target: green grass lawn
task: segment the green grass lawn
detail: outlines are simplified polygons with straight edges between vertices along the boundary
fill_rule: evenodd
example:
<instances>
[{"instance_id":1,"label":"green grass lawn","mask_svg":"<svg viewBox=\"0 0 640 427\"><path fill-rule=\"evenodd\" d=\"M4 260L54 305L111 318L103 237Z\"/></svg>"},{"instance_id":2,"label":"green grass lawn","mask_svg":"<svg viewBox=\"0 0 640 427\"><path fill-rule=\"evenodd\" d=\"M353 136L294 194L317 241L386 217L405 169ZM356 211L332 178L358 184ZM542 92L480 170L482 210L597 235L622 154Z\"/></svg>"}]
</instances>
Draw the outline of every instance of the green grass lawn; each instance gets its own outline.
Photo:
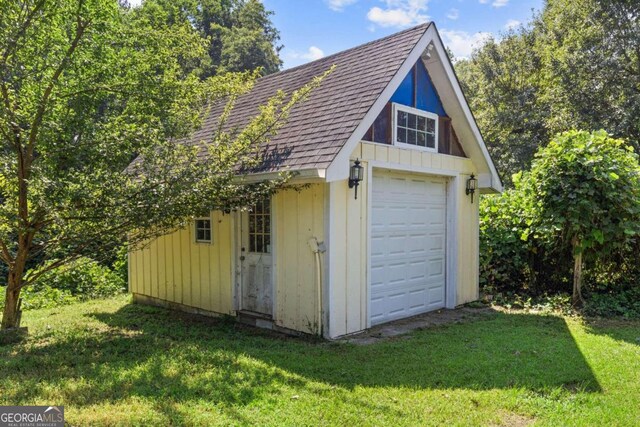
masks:
<instances>
[{"instance_id":1,"label":"green grass lawn","mask_svg":"<svg viewBox=\"0 0 640 427\"><path fill-rule=\"evenodd\" d=\"M22 344L0 346L0 404L65 404L66 419L73 425L337 425L344 426L377 425L640 425L640 322L620 321L585 322L578 319L546 315L495 313L476 321L433 328L366 346L286 338L239 326L230 321L206 319L175 313L167 310L130 304L127 296L52 309L24 312L23 324L30 329L30 338Z\"/></svg>"}]
</instances>

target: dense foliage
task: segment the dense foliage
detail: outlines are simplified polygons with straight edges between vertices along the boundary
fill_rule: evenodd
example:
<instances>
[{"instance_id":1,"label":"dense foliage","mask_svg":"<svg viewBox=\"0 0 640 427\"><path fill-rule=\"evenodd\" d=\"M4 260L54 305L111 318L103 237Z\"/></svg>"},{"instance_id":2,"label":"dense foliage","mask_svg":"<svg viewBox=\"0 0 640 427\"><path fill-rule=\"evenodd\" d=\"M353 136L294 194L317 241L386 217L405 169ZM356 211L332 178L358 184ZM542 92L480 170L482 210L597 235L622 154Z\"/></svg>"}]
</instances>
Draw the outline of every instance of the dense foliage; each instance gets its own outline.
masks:
<instances>
[{"instance_id":1,"label":"dense foliage","mask_svg":"<svg viewBox=\"0 0 640 427\"><path fill-rule=\"evenodd\" d=\"M604 129L615 137L628 137L636 149L640 148L640 46L640 3L635 0L601 1L597 0L547 0L542 12L527 25L503 35L500 39L490 41L466 60L457 62L456 70L489 149L505 181L510 184L512 174L529 168L535 152L555 134L573 129L595 130Z\"/></svg>"},{"instance_id":2,"label":"dense foliage","mask_svg":"<svg viewBox=\"0 0 640 427\"><path fill-rule=\"evenodd\" d=\"M272 25L271 18L272 12L267 10L260 0L145 0L140 8L134 11L138 19L147 20L155 25L181 26L190 23L207 44L208 61L200 65L205 76L228 72L238 72L260 68L262 73L269 74L279 70L282 62L278 55L281 47L278 43L280 38L278 30Z\"/></svg>"},{"instance_id":3,"label":"dense foliage","mask_svg":"<svg viewBox=\"0 0 640 427\"><path fill-rule=\"evenodd\" d=\"M536 154L531 170L514 176L514 187L497 196L484 197L481 203L481 282L488 290L539 293L550 291L570 292L576 257L580 255L585 266L585 278L589 291L600 292L640 286L640 268L637 264L637 254L640 231L640 169L638 157L624 141L611 138L603 131L591 133L572 131L557 136Z\"/></svg>"},{"instance_id":4,"label":"dense foliage","mask_svg":"<svg viewBox=\"0 0 640 427\"><path fill-rule=\"evenodd\" d=\"M47 272L39 277L37 281L25 289L22 295L22 309L26 310L59 306L85 300L115 296L125 291L127 282L115 271L89 258L79 258L70 263ZM4 302L0 301L1 308Z\"/></svg>"},{"instance_id":5,"label":"dense foliage","mask_svg":"<svg viewBox=\"0 0 640 427\"><path fill-rule=\"evenodd\" d=\"M226 210L249 205L285 184L287 176L251 186L243 185L237 175L238 169L248 171L261 162L260 149L286 120L290 110L320 82L319 77L293 94L277 93L244 128L216 134L203 152L175 141L196 129L208 103L226 100L228 107L220 121L227 119L236 98L250 88L256 73L220 74L206 78L210 44L188 20L166 23L146 17L140 11L123 7L115 0L23 0L1 3L0 30L0 261L8 268L2 328L16 325L16 308L22 288L36 282L43 273L85 255L94 257L128 237L131 246L184 225L191 216L214 209ZM122 173L134 158L142 160Z\"/></svg>"}]
</instances>

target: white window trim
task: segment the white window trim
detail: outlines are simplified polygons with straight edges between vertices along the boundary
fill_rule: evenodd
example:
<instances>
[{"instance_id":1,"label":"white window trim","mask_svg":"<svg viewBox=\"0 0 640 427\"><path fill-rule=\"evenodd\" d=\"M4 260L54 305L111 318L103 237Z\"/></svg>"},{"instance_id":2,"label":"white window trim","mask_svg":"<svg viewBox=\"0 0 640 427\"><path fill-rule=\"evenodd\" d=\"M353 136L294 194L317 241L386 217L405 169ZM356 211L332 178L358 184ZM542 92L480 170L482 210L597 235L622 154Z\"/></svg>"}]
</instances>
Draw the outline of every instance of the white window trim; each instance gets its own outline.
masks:
<instances>
[{"instance_id":1,"label":"white window trim","mask_svg":"<svg viewBox=\"0 0 640 427\"><path fill-rule=\"evenodd\" d=\"M193 225L194 235L194 239L195 243L200 244L213 244L213 222L210 216L208 217L200 217L194 218ZM198 239L198 221L200 221L201 220L208 220L210 225L210 236L211 236L210 240L202 240Z\"/></svg>"},{"instance_id":2,"label":"white window trim","mask_svg":"<svg viewBox=\"0 0 640 427\"><path fill-rule=\"evenodd\" d=\"M434 113L395 103L392 103L392 118L391 122L392 130L392 141L393 145L398 147L415 149L421 151L433 152L438 153L439 133L439 116ZM397 111L403 111L412 114L435 120L435 148L423 147L417 145L399 142L397 139Z\"/></svg>"}]
</instances>

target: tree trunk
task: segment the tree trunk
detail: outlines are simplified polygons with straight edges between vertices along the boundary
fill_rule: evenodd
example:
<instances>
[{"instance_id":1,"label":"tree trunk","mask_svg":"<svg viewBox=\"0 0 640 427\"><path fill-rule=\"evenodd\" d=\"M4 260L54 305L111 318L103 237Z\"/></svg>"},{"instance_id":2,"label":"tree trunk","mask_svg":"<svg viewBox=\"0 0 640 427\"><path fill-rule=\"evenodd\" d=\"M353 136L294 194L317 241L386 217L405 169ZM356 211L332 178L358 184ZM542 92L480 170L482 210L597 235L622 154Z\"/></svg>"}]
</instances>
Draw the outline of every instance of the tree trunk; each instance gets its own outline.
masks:
<instances>
[{"instance_id":1,"label":"tree trunk","mask_svg":"<svg viewBox=\"0 0 640 427\"><path fill-rule=\"evenodd\" d=\"M575 250L578 242L574 240L574 263L573 286L572 305L575 307L581 307L584 301L582 295L581 291L582 281L582 268L583 270L582 252L576 253Z\"/></svg>"},{"instance_id":2,"label":"tree trunk","mask_svg":"<svg viewBox=\"0 0 640 427\"><path fill-rule=\"evenodd\" d=\"M16 280L15 273L11 272L9 274L8 285L6 289L5 300L5 304L3 312L2 322L0 328L2 330L18 327L19 314L18 309L19 298L21 289L20 288L20 279Z\"/></svg>"}]
</instances>

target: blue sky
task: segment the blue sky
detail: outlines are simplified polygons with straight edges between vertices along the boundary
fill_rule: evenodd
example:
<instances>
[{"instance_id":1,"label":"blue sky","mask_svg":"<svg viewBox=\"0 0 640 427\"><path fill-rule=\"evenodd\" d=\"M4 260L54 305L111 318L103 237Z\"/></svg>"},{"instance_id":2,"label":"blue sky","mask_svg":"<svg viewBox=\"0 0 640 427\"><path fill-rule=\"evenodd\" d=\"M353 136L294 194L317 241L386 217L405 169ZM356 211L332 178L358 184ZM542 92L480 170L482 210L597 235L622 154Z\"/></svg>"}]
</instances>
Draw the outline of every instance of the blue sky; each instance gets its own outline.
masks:
<instances>
[{"instance_id":1,"label":"blue sky","mask_svg":"<svg viewBox=\"0 0 640 427\"><path fill-rule=\"evenodd\" d=\"M272 20L281 33L281 42L284 46L281 55L286 69L393 33L429 20L435 22L445 43L457 57L468 57L473 47L492 35L497 37L509 27L530 21L533 10L541 10L544 0L262 0L266 7L274 12Z\"/></svg>"}]
</instances>

